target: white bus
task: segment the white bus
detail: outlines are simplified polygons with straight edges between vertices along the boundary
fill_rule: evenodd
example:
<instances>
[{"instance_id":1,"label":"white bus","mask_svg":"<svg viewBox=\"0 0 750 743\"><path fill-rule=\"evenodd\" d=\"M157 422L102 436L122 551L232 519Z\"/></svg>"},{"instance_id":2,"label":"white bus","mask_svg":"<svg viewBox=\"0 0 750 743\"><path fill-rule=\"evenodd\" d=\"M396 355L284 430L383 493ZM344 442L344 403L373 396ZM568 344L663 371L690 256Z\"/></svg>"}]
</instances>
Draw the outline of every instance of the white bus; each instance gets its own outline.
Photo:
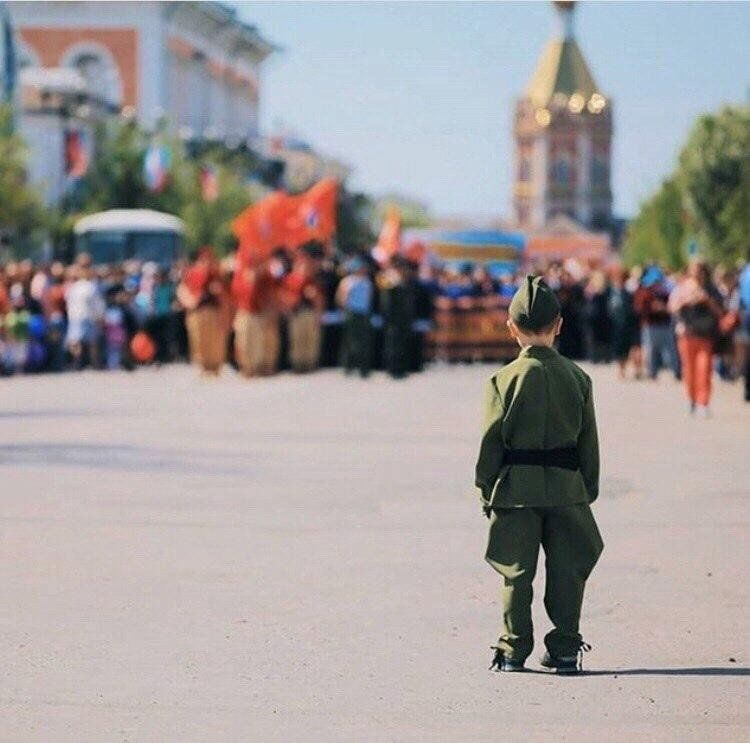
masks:
<instances>
[{"instance_id":1,"label":"white bus","mask_svg":"<svg viewBox=\"0 0 750 743\"><path fill-rule=\"evenodd\" d=\"M183 254L184 223L181 219L169 214L143 209L120 209L101 212L81 218L75 225L75 254L83 252L90 254L94 264L110 264L132 259L155 262L167 266Z\"/></svg>"}]
</instances>

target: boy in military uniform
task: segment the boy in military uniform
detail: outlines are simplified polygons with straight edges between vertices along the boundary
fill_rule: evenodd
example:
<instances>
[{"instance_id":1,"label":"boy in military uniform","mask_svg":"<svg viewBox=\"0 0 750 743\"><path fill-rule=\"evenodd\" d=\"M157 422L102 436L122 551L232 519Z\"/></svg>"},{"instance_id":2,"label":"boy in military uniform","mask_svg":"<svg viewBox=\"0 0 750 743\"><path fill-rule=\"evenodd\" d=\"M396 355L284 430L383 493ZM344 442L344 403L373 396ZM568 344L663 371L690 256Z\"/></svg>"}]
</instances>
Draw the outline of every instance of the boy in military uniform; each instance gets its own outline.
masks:
<instances>
[{"instance_id":1,"label":"boy in military uniform","mask_svg":"<svg viewBox=\"0 0 750 743\"><path fill-rule=\"evenodd\" d=\"M502 629L492 667L500 671L521 671L534 645L531 613L532 589L540 545L545 551L546 575L545 608L554 627L545 639L547 651L542 660L543 667L573 674L581 669L581 652L589 649L578 630L585 583L604 546L589 505L598 496L599 456L591 380L577 365L560 355L552 346L561 326L560 306L556 296L540 277L527 276L510 304L508 327L522 349L517 359L492 376L487 387L484 429L476 470L476 485L480 489L483 509L491 521L486 559L502 577Z\"/></svg>"}]
</instances>

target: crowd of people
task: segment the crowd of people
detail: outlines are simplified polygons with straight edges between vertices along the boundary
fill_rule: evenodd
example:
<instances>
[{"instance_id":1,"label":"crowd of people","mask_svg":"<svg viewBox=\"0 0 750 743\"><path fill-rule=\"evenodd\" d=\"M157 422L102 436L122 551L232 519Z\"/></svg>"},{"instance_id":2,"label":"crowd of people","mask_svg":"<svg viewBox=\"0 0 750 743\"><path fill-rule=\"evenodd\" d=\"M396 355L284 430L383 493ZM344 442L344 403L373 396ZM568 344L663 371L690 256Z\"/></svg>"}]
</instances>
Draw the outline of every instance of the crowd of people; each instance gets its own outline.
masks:
<instances>
[{"instance_id":1,"label":"crowd of people","mask_svg":"<svg viewBox=\"0 0 750 743\"><path fill-rule=\"evenodd\" d=\"M293 254L280 248L261 260L236 267L232 259L219 260L210 248L201 249L194 259L169 266L131 261L119 265L95 266L85 253L72 264L35 265L28 260L0 266L0 371L6 375L22 372L57 372L85 368L132 369L139 363L160 364L191 359L207 375L218 374L227 362L247 377L269 376L284 368L300 373L334 365L365 377L378 368L398 379L423 368L436 307L507 307L522 273L493 275L482 267L443 265L427 260L418 264L397 255L382 265L365 255L336 260L313 241ZM732 271L692 261L685 272L667 272L655 265L627 270L618 264L599 270L568 261L549 264L540 271L561 300L563 323L558 345L561 353L573 359L616 364L620 375L655 379L663 368L684 382L692 411L708 413L713 372L726 381L744 376L744 398L750 401L750 267Z\"/></svg>"},{"instance_id":2,"label":"crowd of people","mask_svg":"<svg viewBox=\"0 0 750 743\"><path fill-rule=\"evenodd\" d=\"M683 382L691 411L703 415L709 415L713 373L728 382L744 377L744 399L750 402L750 263L733 271L719 266L712 272L705 262L695 259L682 271L669 272L656 265L627 269L618 263L605 268L591 269L573 260L551 264L538 270L557 294L561 304L563 322L558 342L558 350L569 358L597 363L617 363L619 377L656 379L663 368ZM508 299L515 293L521 275L494 278L480 268L457 275L444 272L438 284L440 293L453 297L472 297L497 296Z\"/></svg>"}]
</instances>

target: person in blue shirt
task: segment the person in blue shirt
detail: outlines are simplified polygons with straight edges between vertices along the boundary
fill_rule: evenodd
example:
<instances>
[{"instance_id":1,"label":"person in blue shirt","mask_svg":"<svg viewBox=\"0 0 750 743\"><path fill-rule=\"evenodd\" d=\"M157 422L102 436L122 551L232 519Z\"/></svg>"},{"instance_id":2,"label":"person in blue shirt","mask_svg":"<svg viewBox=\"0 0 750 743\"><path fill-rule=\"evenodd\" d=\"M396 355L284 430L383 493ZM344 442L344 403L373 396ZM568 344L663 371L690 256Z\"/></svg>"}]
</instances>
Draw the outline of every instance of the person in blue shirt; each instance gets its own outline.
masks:
<instances>
[{"instance_id":1,"label":"person in blue shirt","mask_svg":"<svg viewBox=\"0 0 750 743\"><path fill-rule=\"evenodd\" d=\"M374 288L367 263L363 258L355 257L346 264L347 274L338 287L336 298L338 306L345 312L345 321L341 363L347 375L357 368L362 378L369 376L372 365L372 331L371 316L373 308Z\"/></svg>"}]
</instances>

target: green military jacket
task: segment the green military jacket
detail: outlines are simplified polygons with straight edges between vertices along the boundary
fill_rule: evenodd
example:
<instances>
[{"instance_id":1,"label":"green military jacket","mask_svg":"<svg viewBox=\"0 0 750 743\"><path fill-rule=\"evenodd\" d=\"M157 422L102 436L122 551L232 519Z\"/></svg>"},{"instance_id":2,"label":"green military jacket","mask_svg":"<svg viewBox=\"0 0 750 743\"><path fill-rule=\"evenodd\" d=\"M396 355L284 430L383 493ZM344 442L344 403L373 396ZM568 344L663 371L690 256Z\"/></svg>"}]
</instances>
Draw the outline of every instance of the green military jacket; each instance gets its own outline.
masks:
<instances>
[{"instance_id":1,"label":"green military jacket","mask_svg":"<svg viewBox=\"0 0 750 743\"><path fill-rule=\"evenodd\" d=\"M518 358L494 374L489 381L486 394L484 429L476 470L476 481L485 508L561 506L594 501L598 495L599 453L591 380L579 367L552 348L533 345L522 350ZM504 465L504 451L516 449L553 449L562 447L577 447L580 470L528 464Z\"/></svg>"}]
</instances>

